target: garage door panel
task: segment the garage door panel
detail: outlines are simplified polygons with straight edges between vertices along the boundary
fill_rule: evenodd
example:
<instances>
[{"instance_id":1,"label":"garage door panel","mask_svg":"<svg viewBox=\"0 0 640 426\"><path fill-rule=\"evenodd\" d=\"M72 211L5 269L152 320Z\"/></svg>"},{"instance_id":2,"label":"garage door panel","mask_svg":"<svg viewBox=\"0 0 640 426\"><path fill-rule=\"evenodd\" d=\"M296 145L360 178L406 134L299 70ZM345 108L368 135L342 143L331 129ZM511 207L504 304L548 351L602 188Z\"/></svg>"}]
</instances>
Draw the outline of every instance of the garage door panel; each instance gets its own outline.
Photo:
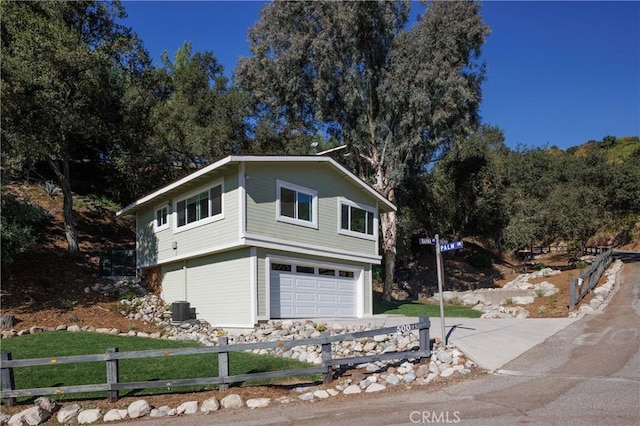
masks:
<instances>
[{"instance_id":1,"label":"garage door panel","mask_svg":"<svg viewBox=\"0 0 640 426\"><path fill-rule=\"evenodd\" d=\"M338 302L338 300L337 295L333 294L319 294L317 297L317 301L320 303L334 303Z\"/></svg>"},{"instance_id":2,"label":"garage door panel","mask_svg":"<svg viewBox=\"0 0 640 426\"><path fill-rule=\"evenodd\" d=\"M295 307L296 316L305 316L303 317L311 316L315 314L315 308L312 306L299 306Z\"/></svg>"},{"instance_id":3,"label":"garage door panel","mask_svg":"<svg viewBox=\"0 0 640 426\"><path fill-rule=\"evenodd\" d=\"M271 316L275 318L352 317L356 317L356 295L357 279L305 273L295 273L288 271L272 270L270 275L271 289Z\"/></svg>"},{"instance_id":4,"label":"garage door panel","mask_svg":"<svg viewBox=\"0 0 640 426\"><path fill-rule=\"evenodd\" d=\"M317 284L315 280L303 279L296 279L295 282L295 287L299 289L316 289L317 285Z\"/></svg>"},{"instance_id":5,"label":"garage door panel","mask_svg":"<svg viewBox=\"0 0 640 426\"><path fill-rule=\"evenodd\" d=\"M305 303L305 302L310 303L312 303L316 301L316 294L312 293L296 293L295 296L295 301Z\"/></svg>"},{"instance_id":6,"label":"garage door panel","mask_svg":"<svg viewBox=\"0 0 640 426\"><path fill-rule=\"evenodd\" d=\"M342 304L355 304L355 297L351 295L337 295L337 303Z\"/></svg>"},{"instance_id":7,"label":"garage door panel","mask_svg":"<svg viewBox=\"0 0 640 426\"><path fill-rule=\"evenodd\" d=\"M326 290L333 291L338 289L338 285L335 281L319 280L318 283L317 288L320 290Z\"/></svg>"}]
</instances>

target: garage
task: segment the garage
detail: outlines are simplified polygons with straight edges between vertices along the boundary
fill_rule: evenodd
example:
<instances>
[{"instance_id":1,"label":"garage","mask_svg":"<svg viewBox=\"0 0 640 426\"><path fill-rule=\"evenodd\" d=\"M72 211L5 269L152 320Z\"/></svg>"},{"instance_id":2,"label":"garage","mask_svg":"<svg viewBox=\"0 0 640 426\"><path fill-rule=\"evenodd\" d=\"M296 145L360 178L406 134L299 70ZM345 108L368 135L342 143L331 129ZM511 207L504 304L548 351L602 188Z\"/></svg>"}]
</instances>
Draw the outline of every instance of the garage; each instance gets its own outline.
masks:
<instances>
[{"instance_id":1,"label":"garage","mask_svg":"<svg viewBox=\"0 0 640 426\"><path fill-rule=\"evenodd\" d=\"M271 318L303 318L326 317L357 317L357 290L359 273L355 271L337 267L324 267L320 266L282 263L275 262L271 264L270 279L270 302Z\"/></svg>"}]
</instances>

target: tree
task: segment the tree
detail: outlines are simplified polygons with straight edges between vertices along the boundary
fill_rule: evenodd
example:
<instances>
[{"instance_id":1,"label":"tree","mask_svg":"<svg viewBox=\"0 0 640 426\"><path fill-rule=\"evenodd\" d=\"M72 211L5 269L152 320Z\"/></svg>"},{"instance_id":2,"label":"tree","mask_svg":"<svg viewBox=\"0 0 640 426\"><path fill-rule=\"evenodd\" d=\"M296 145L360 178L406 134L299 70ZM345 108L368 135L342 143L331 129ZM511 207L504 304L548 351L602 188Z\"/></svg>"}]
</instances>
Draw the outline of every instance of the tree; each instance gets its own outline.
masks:
<instances>
[{"instance_id":1,"label":"tree","mask_svg":"<svg viewBox=\"0 0 640 426\"><path fill-rule=\"evenodd\" d=\"M477 132L466 138L454 141L449 151L433 168L434 182L433 187L435 207L440 213L437 227L442 233L454 235L458 238L472 236L491 240L495 243L499 242L502 230L506 224L505 209L503 202L502 172L500 168L500 157L509 151L504 144L504 137L501 130L495 127L484 125Z\"/></svg>"},{"instance_id":2,"label":"tree","mask_svg":"<svg viewBox=\"0 0 640 426\"><path fill-rule=\"evenodd\" d=\"M72 161L97 159L104 155L115 134L121 118L122 76L125 69L131 69L142 54L138 40L128 28L116 23L116 19L126 16L120 2L79 1L75 2L50 1L46 2L2 2L2 96L3 165L12 173L41 161L47 162L62 190L65 230L69 252L78 252L79 248L73 213L70 165Z\"/></svg>"},{"instance_id":3,"label":"tree","mask_svg":"<svg viewBox=\"0 0 640 426\"><path fill-rule=\"evenodd\" d=\"M260 19L249 31L251 56L240 61L236 70L236 82L252 94L259 118L270 120L275 128L291 128L309 135L324 133L345 142L352 157L350 165L362 178L372 183L375 189L391 201L396 202L396 190L410 169L421 169L438 151L445 149L451 139L472 131L478 122L477 110L480 100L480 86L485 69L475 62L488 31L479 13L479 4L470 1L460 2L436 1L428 3L426 13L412 29L405 30L409 9L409 2L295 2L275 1L262 10ZM381 215L382 250L385 268L384 297L390 300L396 256L397 224L396 212Z\"/></svg>"},{"instance_id":4,"label":"tree","mask_svg":"<svg viewBox=\"0 0 640 426\"><path fill-rule=\"evenodd\" d=\"M157 70L164 98L152 109L151 118L156 130L149 141L155 149L163 153L166 162L177 164L182 168L183 173L187 173L194 167L216 161L226 155L245 151L244 113L246 99L237 89L228 87L228 80L223 74L223 68L217 61L212 52L192 53L191 43L185 43L176 53L173 62L165 50L162 59L162 67Z\"/></svg>"}]
</instances>

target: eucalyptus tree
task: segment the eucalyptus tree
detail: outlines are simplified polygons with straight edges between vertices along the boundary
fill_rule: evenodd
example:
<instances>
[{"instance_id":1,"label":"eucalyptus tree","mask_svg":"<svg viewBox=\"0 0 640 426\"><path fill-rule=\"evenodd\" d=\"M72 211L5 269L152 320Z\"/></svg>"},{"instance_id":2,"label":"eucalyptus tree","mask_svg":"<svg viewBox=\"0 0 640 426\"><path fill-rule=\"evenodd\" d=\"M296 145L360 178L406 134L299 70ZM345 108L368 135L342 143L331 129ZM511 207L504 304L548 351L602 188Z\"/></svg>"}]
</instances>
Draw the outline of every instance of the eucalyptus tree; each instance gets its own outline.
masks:
<instances>
[{"instance_id":1,"label":"eucalyptus tree","mask_svg":"<svg viewBox=\"0 0 640 426\"><path fill-rule=\"evenodd\" d=\"M14 173L38 162L47 162L62 190L65 231L69 252L78 252L79 248L73 214L70 163L102 158L117 135L122 116L121 99L124 90L123 75L136 69L138 64L145 59L145 53L135 35L126 27L116 22L126 14L119 2L86 1L70 2L57 1L37 2L11 2L1 2L2 20L2 111L3 167L5 172Z\"/></svg>"},{"instance_id":2,"label":"eucalyptus tree","mask_svg":"<svg viewBox=\"0 0 640 426\"><path fill-rule=\"evenodd\" d=\"M472 131L477 124L484 68L478 61L482 44L489 31L479 12L480 4L470 1L434 1L425 3L426 11L410 29L406 29L409 18L410 3L406 1L344 2L300 2L276 1L263 7L259 21L249 30L251 56L238 62L235 82L252 94L258 122L265 120L284 133L291 129L309 135L326 134L343 142L351 155L349 166L392 202L396 202L396 191L409 171L419 169L445 148L451 139ZM381 215L382 252L385 266L384 297L390 299L396 255L397 223L396 212Z\"/></svg>"}]
</instances>

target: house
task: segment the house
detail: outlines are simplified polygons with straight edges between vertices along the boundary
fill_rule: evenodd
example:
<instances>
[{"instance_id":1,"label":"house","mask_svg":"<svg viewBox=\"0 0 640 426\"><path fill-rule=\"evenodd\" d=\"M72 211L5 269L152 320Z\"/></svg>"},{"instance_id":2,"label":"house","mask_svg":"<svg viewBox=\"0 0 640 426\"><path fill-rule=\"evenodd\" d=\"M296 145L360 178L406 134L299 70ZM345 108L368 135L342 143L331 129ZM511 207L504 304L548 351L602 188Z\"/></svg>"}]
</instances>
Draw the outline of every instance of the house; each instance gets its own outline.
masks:
<instances>
[{"instance_id":1,"label":"house","mask_svg":"<svg viewBox=\"0 0 640 426\"><path fill-rule=\"evenodd\" d=\"M201 169L138 200L121 210L116 215L136 215L138 268L161 268L162 298L168 303L187 300L200 318L219 327L252 328L258 321L276 318L363 317L372 315L372 265L382 261L378 249L378 213L396 210L394 205L334 160L324 156L240 156L232 155Z\"/></svg>"}]
</instances>

